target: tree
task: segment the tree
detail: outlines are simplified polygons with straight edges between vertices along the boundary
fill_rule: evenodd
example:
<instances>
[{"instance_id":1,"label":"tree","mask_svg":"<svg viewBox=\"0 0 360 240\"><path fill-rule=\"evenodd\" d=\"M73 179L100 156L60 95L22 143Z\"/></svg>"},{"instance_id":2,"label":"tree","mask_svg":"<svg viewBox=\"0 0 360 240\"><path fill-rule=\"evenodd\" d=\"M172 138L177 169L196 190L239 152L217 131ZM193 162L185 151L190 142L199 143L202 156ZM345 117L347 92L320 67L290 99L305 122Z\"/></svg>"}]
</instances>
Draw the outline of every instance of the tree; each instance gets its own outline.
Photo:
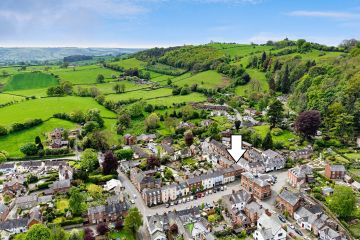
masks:
<instances>
[{"instance_id":1,"label":"tree","mask_svg":"<svg viewBox=\"0 0 360 240\"><path fill-rule=\"evenodd\" d=\"M84 194L79 191L81 190L75 187L72 187L69 192L70 193L69 202L69 208L74 215L80 215L82 212L84 208L84 204L85 198Z\"/></svg>"},{"instance_id":2,"label":"tree","mask_svg":"<svg viewBox=\"0 0 360 240\"><path fill-rule=\"evenodd\" d=\"M148 104L144 107L144 111L150 113L154 111L154 109L153 105L149 104Z\"/></svg>"},{"instance_id":3,"label":"tree","mask_svg":"<svg viewBox=\"0 0 360 240\"><path fill-rule=\"evenodd\" d=\"M87 188L88 192L91 196L93 198L96 200L99 200L102 196L102 187L94 184L90 184Z\"/></svg>"},{"instance_id":4,"label":"tree","mask_svg":"<svg viewBox=\"0 0 360 240\"><path fill-rule=\"evenodd\" d=\"M171 234L176 235L178 234L178 227L176 223L175 223L171 225L169 229L169 230Z\"/></svg>"},{"instance_id":5,"label":"tree","mask_svg":"<svg viewBox=\"0 0 360 240\"><path fill-rule=\"evenodd\" d=\"M33 156L37 154L38 153L38 149L36 145L37 144L31 143L26 143L26 144L20 147L20 151L23 153L27 156Z\"/></svg>"},{"instance_id":6,"label":"tree","mask_svg":"<svg viewBox=\"0 0 360 240\"><path fill-rule=\"evenodd\" d=\"M105 82L105 78L102 74L98 74L96 80L97 83L104 83Z\"/></svg>"},{"instance_id":7,"label":"tree","mask_svg":"<svg viewBox=\"0 0 360 240\"><path fill-rule=\"evenodd\" d=\"M130 148L128 149L122 149L115 151L115 153L118 159L121 160L125 159L127 160L131 160L133 156L134 153L132 149Z\"/></svg>"},{"instance_id":8,"label":"tree","mask_svg":"<svg viewBox=\"0 0 360 240\"><path fill-rule=\"evenodd\" d=\"M85 115L85 120L88 121L94 121L98 123L100 128L102 128L104 125L104 121L101 116L100 113L101 112L97 109L95 108L93 109L89 109Z\"/></svg>"},{"instance_id":9,"label":"tree","mask_svg":"<svg viewBox=\"0 0 360 240\"><path fill-rule=\"evenodd\" d=\"M102 166L103 174L106 175L116 172L116 171L118 167L118 161L117 159L112 152L113 151L107 151L105 154L103 164L102 162Z\"/></svg>"},{"instance_id":10,"label":"tree","mask_svg":"<svg viewBox=\"0 0 360 240\"><path fill-rule=\"evenodd\" d=\"M32 226L31 226L29 230L26 235L25 240L47 240L51 239L51 232L49 228L42 224L36 224Z\"/></svg>"},{"instance_id":11,"label":"tree","mask_svg":"<svg viewBox=\"0 0 360 240\"><path fill-rule=\"evenodd\" d=\"M5 127L0 125L0 136L4 136L8 134L8 131L6 127L5 129Z\"/></svg>"},{"instance_id":12,"label":"tree","mask_svg":"<svg viewBox=\"0 0 360 240\"><path fill-rule=\"evenodd\" d=\"M97 152L93 149L87 148L82 154L80 160L80 164L81 168L87 171L87 172L91 172L95 170L98 166L99 165L98 161L98 157Z\"/></svg>"},{"instance_id":13,"label":"tree","mask_svg":"<svg viewBox=\"0 0 360 240\"><path fill-rule=\"evenodd\" d=\"M98 150L104 151L109 149L108 139L110 139L110 135L109 131L103 130L105 131L97 131L97 130L89 134L82 140L83 148L92 148Z\"/></svg>"},{"instance_id":14,"label":"tree","mask_svg":"<svg viewBox=\"0 0 360 240\"><path fill-rule=\"evenodd\" d=\"M191 146L193 143L194 138L193 135L192 131L189 130L185 132L184 135L184 139L187 146Z\"/></svg>"},{"instance_id":15,"label":"tree","mask_svg":"<svg viewBox=\"0 0 360 240\"><path fill-rule=\"evenodd\" d=\"M125 127L126 128L128 128L130 126L131 120L131 116L127 113L125 112L121 114L118 117L118 124L119 124Z\"/></svg>"},{"instance_id":16,"label":"tree","mask_svg":"<svg viewBox=\"0 0 360 240\"><path fill-rule=\"evenodd\" d=\"M109 228L106 223L99 223L96 228L96 232L97 231L99 235L105 235L109 230Z\"/></svg>"},{"instance_id":17,"label":"tree","mask_svg":"<svg viewBox=\"0 0 360 240\"><path fill-rule=\"evenodd\" d=\"M35 144L37 144L37 145L41 143L41 140L39 136L36 136L35 139Z\"/></svg>"},{"instance_id":18,"label":"tree","mask_svg":"<svg viewBox=\"0 0 360 240\"><path fill-rule=\"evenodd\" d=\"M93 132L95 130L99 129L99 124L97 122L93 121L89 121L85 123L82 129L86 132L85 133Z\"/></svg>"},{"instance_id":19,"label":"tree","mask_svg":"<svg viewBox=\"0 0 360 240\"><path fill-rule=\"evenodd\" d=\"M84 240L95 240L94 233L92 229L90 228L85 228L84 231Z\"/></svg>"},{"instance_id":20,"label":"tree","mask_svg":"<svg viewBox=\"0 0 360 240\"><path fill-rule=\"evenodd\" d=\"M115 229L119 231L123 229L124 225L124 223L122 219L118 219L120 220L117 220L114 227L115 227Z\"/></svg>"},{"instance_id":21,"label":"tree","mask_svg":"<svg viewBox=\"0 0 360 240\"><path fill-rule=\"evenodd\" d=\"M143 225L142 215L141 214L137 208L131 208L131 210L130 208L126 217L125 216L124 227L127 229L134 234L135 234L138 229Z\"/></svg>"},{"instance_id":22,"label":"tree","mask_svg":"<svg viewBox=\"0 0 360 240\"><path fill-rule=\"evenodd\" d=\"M342 219L346 219L350 217L355 211L356 207L356 197L354 193L350 187L343 186L339 185L336 185L332 197L328 199L329 206L331 210L335 213Z\"/></svg>"},{"instance_id":23,"label":"tree","mask_svg":"<svg viewBox=\"0 0 360 240\"><path fill-rule=\"evenodd\" d=\"M160 120L157 114L156 113L152 113L145 119L144 123L147 131L149 131L151 129L155 129L159 127L159 122Z\"/></svg>"},{"instance_id":24,"label":"tree","mask_svg":"<svg viewBox=\"0 0 360 240\"><path fill-rule=\"evenodd\" d=\"M286 63L285 68L281 81L281 91L286 94L287 93L290 91L291 81L290 83L289 72L289 68L287 64Z\"/></svg>"},{"instance_id":25,"label":"tree","mask_svg":"<svg viewBox=\"0 0 360 240\"><path fill-rule=\"evenodd\" d=\"M284 109L283 110L283 105L280 101L276 99L276 100L272 102L269 106L269 109L267 114L270 125L270 128L272 128L278 125L282 122L283 117L283 113Z\"/></svg>"},{"instance_id":26,"label":"tree","mask_svg":"<svg viewBox=\"0 0 360 240\"><path fill-rule=\"evenodd\" d=\"M272 149L273 145L272 137L271 135L271 131L269 131L266 135L264 139L263 138L262 147L264 150L271 149Z\"/></svg>"},{"instance_id":27,"label":"tree","mask_svg":"<svg viewBox=\"0 0 360 240\"><path fill-rule=\"evenodd\" d=\"M76 230L75 230L71 231L71 232L68 240L83 240L80 235L78 231Z\"/></svg>"},{"instance_id":28,"label":"tree","mask_svg":"<svg viewBox=\"0 0 360 240\"><path fill-rule=\"evenodd\" d=\"M305 111L299 114L294 124L295 130L302 136L308 139L316 135L316 133L321 124L321 116L320 112L315 110L310 110L312 111Z\"/></svg>"},{"instance_id":29,"label":"tree","mask_svg":"<svg viewBox=\"0 0 360 240\"><path fill-rule=\"evenodd\" d=\"M51 240L68 240L65 230L63 229L58 225L55 225L51 227Z\"/></svg>"},{"instance_id":30,"label":"tree","mask_svg":"<svg viewBox=\"0 0 360 240\"><path fill-rule=\"evenodd\" d=\"M150 169L152 169L157 166L158 168L160 165L160 160L154 155L150 155L147 159L147 167Z\"/></svg>"},{"instance_id":31,"label":"tree","mask_svg":"<svg viewBox=\"0 0 360 240\"><path fill-rule=\"evenodd\" d=\"M239 129L241 125L241 121L239 120L235 120L235 122L234 122L236 130L240 130Z\"/></svg>"},{"instance_id":32,"label":"tree","mask_svg":"<svg viewBox=\"0 0 360 240\"><path fill-rule=\"evenodd\" d=\"M143 116L143 109L144 103L142 102L139 102L132 104L129 110L130 112L131 117L133 118L137 118L141 116Z\"/></svg>"},{"instance_id":33,"label":"tree","mask_svg":"<svg viewBox=\"0 0 360 240\"><path fill-rule=\"evenodd\" d=\"M171 169L167 167L165 167L164 172L164 177L167 179L173 179L174 178L173 173Z\"/></svg>"}]
</instances>

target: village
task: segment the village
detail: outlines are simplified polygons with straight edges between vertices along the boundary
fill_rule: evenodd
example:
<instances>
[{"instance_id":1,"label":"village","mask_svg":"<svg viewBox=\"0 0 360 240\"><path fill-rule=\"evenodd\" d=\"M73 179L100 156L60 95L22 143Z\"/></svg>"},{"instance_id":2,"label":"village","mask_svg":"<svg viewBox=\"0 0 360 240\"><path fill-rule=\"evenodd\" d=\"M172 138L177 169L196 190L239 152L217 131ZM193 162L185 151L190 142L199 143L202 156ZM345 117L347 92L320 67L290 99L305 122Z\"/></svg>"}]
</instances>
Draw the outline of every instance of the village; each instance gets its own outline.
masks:
<instances>
[{"instance_id":1,"label":"village","mask_svg":"<svg viewBox=\"0 0 360 240\"><path fill-rule=\"evenodd\" d=\"M247 152L236 162L228 151L231 147L232 128L220 132L221 139L217 140L209 138L194 140L185 136L186 146L179 148L171 137L160 138L156 133L137 135L125 134L123 139L124 147L118 151L114 172L107 176L95 171L96 175L83 176L79 168L82 160L77 155L58 159L35 160L1 163L0 168L1 192L0 215L0 231L1 239L8 239L17 234L25 232L35 224L42 223L57 223L66 229L92 229L95 235L100 235L97 227L106 225L106 229L116 229L122 224L130 209L137 208L143 217L143 225L137 234L142 239L162 240L169 239L213 239L231 234L241 237L260 240L265 239L285 239L289 238L335 240L350 239L348 233L341 224L319 199L333 194L334 183L351 187L355 192L360 190L360 184L351 178L343 165L336 165L323 162L321 166L315 165L310 161L314 156L314 150L310 147L292 151L282 151L270 149L260 150L244 140L241 145ZM228 107L219 105L193 104L194 108L211 111L210 116L225 115L229 122L234 122L238 114L230 112ZM70 143L63 138L64 129L58 128L49 134L49 147L56 149L66 148ZM95 165L105 168L107 153L95 152ZM249 109L242 118L244 124L260 124L253 118L254 113ZM195 126L190 122L182 122L177 126L189 130ZM70 139L76 138L81 130L77 129L69 132ZM209 126L213 120L208 119L201 122L201 126ZM314 189L319 189L320 198L313 194ZM80 202L77 210L73 205L73 200ZM300 164L288 165L289 159Z\"/></svg>"}]
</instances>

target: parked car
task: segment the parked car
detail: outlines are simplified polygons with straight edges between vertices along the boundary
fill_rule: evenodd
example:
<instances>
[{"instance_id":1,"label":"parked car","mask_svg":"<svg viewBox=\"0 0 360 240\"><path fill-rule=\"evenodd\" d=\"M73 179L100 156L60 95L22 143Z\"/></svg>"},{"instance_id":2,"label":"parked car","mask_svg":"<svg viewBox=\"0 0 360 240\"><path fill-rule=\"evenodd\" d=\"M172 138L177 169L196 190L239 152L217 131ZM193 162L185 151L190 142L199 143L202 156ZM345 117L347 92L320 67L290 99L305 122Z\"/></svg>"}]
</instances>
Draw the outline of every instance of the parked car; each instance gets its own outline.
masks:
<instances>
[{"instance_id":1,"label":"parked car","mask_svg":"<svg viewBox=\"0 0 360 240\"><path fill-rule=\"evenodd\" d=\"M224 187L223 186L220 188L222 192L223 190L224 192Z\"/></svg>"},{"instance_id":2,"label":"parked car","mask_svg":"<svg viewBox=\"0 0 360 240\"><path fill-rule=\"evenodd\" d=\"M135 194L133 194L134 199L138 198L137 197L137 195Z\"/></svg>"},{"instance_id":3,"label":"parked car","mask_svg":"<svg viewBox=\"0 0 360 240\"><path fill-rule=\"evenodd\" d=\"M289 227L294 230L295 229L294 225L290 224L289 223Z\"/></svg>"},{"instance_id":4,"label":"parked car","mask_svg":"<svg viewBox=\"0 0 360 240\"><path fill-rule=\"evenodd\" d=\"M298 235L303 236L303 234L299 229L295 229L295 231Z\"/></svg>"},{"instance_id":5,"label":"parked car","mask_svg":"<svg viewBox=\"0 0 360 240\"><path fill-rule=\"evenodd\" d=\"M132 199L129 201L133 204L135 204L135 203L134 199Z\"/></svg>"},{"instance_id":6,"label":"parked car","mask_svg":"<svg viewBox=\"0 0 360 240\"><path fill-rule=\"evenodd\" d=\"M278 217L281 222L285 223L286 221L286 219L281 215L278 216Z\"/></svg>"},{"instance_id":7,"label":"parked car","mask_svg":"<svg viewBox=\"0 0 360 240\"><path fill-rule=\"evenodd\" d=\"M164 206L167 208L171 207L170 206L170 204L168 203Z\"/></svg>"}]
</instances>

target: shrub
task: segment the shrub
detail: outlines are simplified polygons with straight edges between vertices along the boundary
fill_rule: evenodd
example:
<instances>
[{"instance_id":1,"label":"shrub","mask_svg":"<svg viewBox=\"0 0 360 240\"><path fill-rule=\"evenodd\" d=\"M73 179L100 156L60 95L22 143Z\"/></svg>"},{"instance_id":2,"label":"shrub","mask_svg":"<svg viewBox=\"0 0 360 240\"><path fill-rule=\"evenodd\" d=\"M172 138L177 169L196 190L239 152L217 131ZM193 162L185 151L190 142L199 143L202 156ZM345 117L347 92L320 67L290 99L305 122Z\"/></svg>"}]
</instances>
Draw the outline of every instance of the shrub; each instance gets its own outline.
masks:
<instances>
[{"instance_id":1,"label":"shrub","mask_svg":"<svg viewBox=\"0 0 360 240\"><path fill-rule=\"evenodd\" d=\"M95 184L106 182L112 179L116 179L118 177L115 175L104 175L98 174L100 175L95 175L89 176L88 181Z\"/></svg>"},{"instance_id":2,"label":"shrub","mask_svg":"<svg viewBox=\"0 0 360 240\"><path fill-rule=\"evenodd\" d=\"M272 132L274 136L279 136L283 134L283 130L279 128L274 128L273 127Z\"/></svg>"}]
</instances>

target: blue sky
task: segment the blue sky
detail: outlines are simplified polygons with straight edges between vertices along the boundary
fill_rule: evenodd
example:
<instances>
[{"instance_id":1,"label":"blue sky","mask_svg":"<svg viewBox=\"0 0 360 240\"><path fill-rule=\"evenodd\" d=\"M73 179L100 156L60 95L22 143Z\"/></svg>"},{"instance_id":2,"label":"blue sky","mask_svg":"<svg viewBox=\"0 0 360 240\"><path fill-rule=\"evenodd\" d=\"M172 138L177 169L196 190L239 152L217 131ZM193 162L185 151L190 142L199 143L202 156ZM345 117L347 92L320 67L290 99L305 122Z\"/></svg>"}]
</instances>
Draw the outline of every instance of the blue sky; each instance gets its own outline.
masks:
<instances>
[{"instance_id":1,"label":"blue sky","mask_svg":"<svg viewBox=\"0 0 360 240\"><path fill-rule=\"evenodd\" d=\"M207 43L211 41L247 43L253 42L262 43L268 40L278 40L287 37L291 39L305 38L309 41L319 42L330 45L336 45L344 39L355 38L360 38L360 0L0 0L0 46L69 46L92 47L141 47L168 46Z\"/></svg>"}]
</instances>

